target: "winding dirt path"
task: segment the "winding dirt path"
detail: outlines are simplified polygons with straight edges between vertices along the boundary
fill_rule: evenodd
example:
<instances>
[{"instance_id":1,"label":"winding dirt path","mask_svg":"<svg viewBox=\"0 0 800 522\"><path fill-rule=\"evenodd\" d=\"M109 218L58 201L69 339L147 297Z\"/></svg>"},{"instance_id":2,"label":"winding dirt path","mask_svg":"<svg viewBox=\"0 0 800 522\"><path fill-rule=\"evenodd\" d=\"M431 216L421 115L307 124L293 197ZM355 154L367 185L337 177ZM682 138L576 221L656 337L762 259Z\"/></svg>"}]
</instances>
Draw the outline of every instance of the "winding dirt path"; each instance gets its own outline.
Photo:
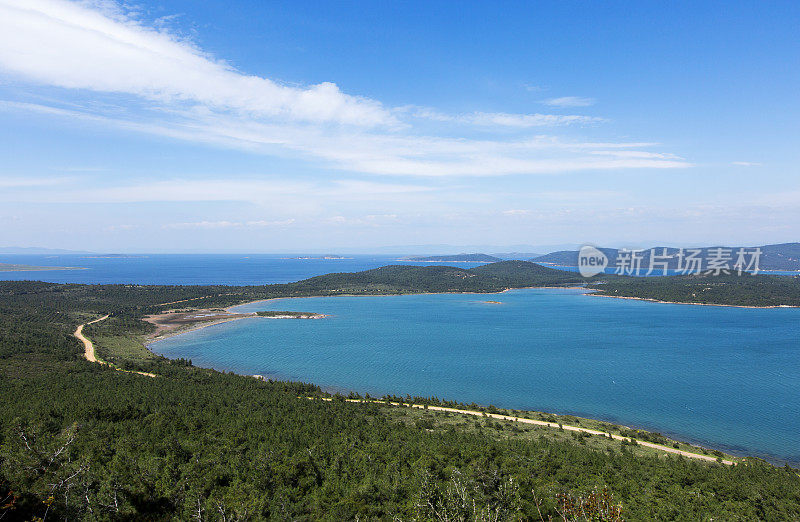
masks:
<instances>
[{"instance_id":1,"label":"winding dirt path","mask_svg":"<svg viewBox=\"0 0 800 522\"><path fill-rule=\"evenodd\" d=\"M86 337L82 334L84 326L99 322L108 318L108 313L107 315L86 323L79 325L76 329L73 335L81 341L84 345L84 356L89 362L100 363L104 363L103 361L99 361L96 356L93 343Z\"/></svg>"},{"instance_id":2,"label":"winding dirt path","mask_svg":"<svg viewBox=\"0 0 800 522\"><path fill-rule=\"evenodd\" d=\"M592 429L566 425L531 419L483 412L428 405L427 410L438 411L481 417L485 416L489 418L543 426L557 429L562 428L567 431L582 432L606 437L610 435L612 439L623 441L630 438L619 435ZM719 462L716 457L689 452L671 447L636 439L636 444L642 446L695 459L711 462ZM375 400L370 402L401 407L400 403ZM426 405L416 404L408 404L411 408L425 409ZM736 465L733 461L722 459L721 463L727 465ZM368 402L360 399L345 399L349 402ZM321 398L325 401L334 400L329 398Z\"/></svg>"},{"instance_id":3,"label":"winding dirt path","mask_svg":"<svg viewBox=\"0 0 800 522\"><path fill-rule=\"evenodd\" d=\"M117 371L129 373L133 373L150 377L156 377L157 375L152 373L136 371L125 370L116 367L100 359L96 356L93 343L87 337L83 335L83 328L88 325L102 321L108 318L109 314L104 316L80 325L76 329L73 335L84 344L84 357L90 362L111 366Z\"/></svg>"}]
</instances>

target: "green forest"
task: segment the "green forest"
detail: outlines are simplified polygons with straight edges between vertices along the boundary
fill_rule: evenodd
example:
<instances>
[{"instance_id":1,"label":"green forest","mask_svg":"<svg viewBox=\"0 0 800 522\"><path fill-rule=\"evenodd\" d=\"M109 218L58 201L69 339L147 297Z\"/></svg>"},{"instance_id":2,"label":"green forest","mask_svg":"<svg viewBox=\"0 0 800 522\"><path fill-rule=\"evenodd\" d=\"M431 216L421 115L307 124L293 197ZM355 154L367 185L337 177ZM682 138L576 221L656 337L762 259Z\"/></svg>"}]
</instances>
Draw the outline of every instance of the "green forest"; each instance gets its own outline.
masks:
<instances>
[{"instance_id":1,"label":"green forest","mask_svg":"<svg viewBox=\"0 0 800 522\"><path fill-rule=\"evenodd\" d=\"M434 292L496 292L507 288L580 284L588 282L576 274L516 261L471 268L391 266L354 274L332 274L290 284L240 287L212 286L81 285L0 281L0 520L550 520L800 520L800 476L798 470L748 458L733 466L641 451L632 432L628 441L610 443L551 430L526 431L513 424L479 418L463 420L422 410L348 401L336 395L332 401L308 400L325 394L314 384L267 381L192 366L190 362L159 357L128 361L128 367L153 372L152 378L84 361L82 345L72 334L77 325L110 313L110 318L84 330L88 337L137 339L154 327L140 319L145 315L178 307L224 307L252 300L286 296ZM760 286L732 281L723 297L759 291ZM774 284L777 301L791 295L796 281ZM603 277L604 291L625 289L618 279Z\"/></svg>"},{"instance_id":2,"label":"green forest","mask_svg":"<svg viewBox=\"0 0 800 522\"><path fill-rule=\"evenodd\" d=\"M773 306L800 306L800 276L760 275L753 276L745 273L741 275L695 275L660 277L616 277L608 276L589 285L600 294L621 297L632 297L670 302L766 307Z\"/></svg>"}]
</instances>

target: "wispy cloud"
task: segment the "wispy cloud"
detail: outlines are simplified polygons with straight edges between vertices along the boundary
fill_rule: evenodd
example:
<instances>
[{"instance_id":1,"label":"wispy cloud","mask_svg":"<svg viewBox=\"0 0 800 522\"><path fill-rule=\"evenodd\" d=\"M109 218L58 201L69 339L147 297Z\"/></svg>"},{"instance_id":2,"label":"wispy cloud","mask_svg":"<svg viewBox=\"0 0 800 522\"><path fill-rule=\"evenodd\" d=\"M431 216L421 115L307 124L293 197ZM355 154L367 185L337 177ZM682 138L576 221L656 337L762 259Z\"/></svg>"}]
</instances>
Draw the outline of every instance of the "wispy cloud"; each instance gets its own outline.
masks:
<instances>
[{"instance_id":1,"label":"wispy cloud","mask_svg":"<svg viewBox=\"0 0 800 522\"><path fill-rule=\"evenodd\" d=\"M278 124L213 115L191 119L151 122L138 122L40 105L0 102L0 108L25 110L117 126L125 129L269 154L283 154L294 151L324 161L327 166L338 169L372 174L410 176L494 176L516 174L547 174L586 170L605 170L639 168L684 168L692 165L685 161L657 153L624 149L651 147L653 143L631 142L579 142L543 135L506 141L360 132Z\"/></svg>"},{"instance_id":2,"label":"wispy cloud","mask_svg":"<svg viewBox=\"0 0 800 522\"><path fill-rule=\"evenodd\" d=\"M523 85L526 91L531 92L542 92L547 90L547 88L545 87L534 84L529 84L527 83Z\"/></svg>"},{"instance_id":3,"label":"wispy cloud","mask_svg":"<svg viewBox=\"0 0 800 522\"><path fill-rule=\"evenodd\" d=\"M543 103L549 106L558 107L585 107L593 105L595 103L595 99L586 97L568 96L560 97L547 99Z\"/></svg>"},{"instance_id":4,"label":"wispy cloud","mask_svg":"<svg viewBox=\"0 0 800 522\"><path fill-rule=\"evenodd\" d=\"M276 220L272 221L264 220L247 221L243 222L235 221L211 221L189 222L167 224L162 226L163 229L218 229L241 228L285 227L294 223L296 219L286 219L284 220Z\"/></svg>"},{"instance_id":5,"label":"wispy cloud","mask_svg":"<svg viewBox=\"0 0 800 522\"><path fill-rule=\"evenodd\" d=\"M521 128L563 126L577 124L592 124L606 122L604 118L579 115L564 115L533 113L527 114L475 112L468 114L448 114L431 109L420 108L413 112L414 116L435 121L450 122L488 127L495 126Z\"/></svg>"},{"instance_id":6,"label":"wispy cloud","mask_svg":"<svg viewBox=\"0 0 800 522\"><path fill-rule=\"evenodd\" d=\"M19 188L44 187L63 184L71 180L68 178L63 178L45 177L41 178L25 177L0 177L0 188Z\"/></svg>"},{"instance_id":7,"label":"wispy cloud","mask_svg":"<svg viewBox=\"0 0 800 522\"><path fill-rule=\"evenodd\" d=\"M756 162L738 161L734 161L730 163L732 164L731 165L747 167L757 166L761 166L761 163Z\"/></svg>"},{"instance_id":8,"label":"wispy cloud","mask_svg":"<svg viewBox=\"0 0 800 522\"><path fill-rule=\"evenodd\" d=\"M245 74L203 52L192 44L166 31L143 25L117 11L113 18L108 11L88 9L85 4L53 0L0 0L0 63L6 70L47 85L112 93L132 94L160 103L184 103L203 106L215 110L229 110L252 116L257 115L294 121L325 122L366 126L396 124L395 118L375 100L343 94L334 83L326 82L302 88L286 86L265 78Z\"/></svg>"},{"instance_id":9,"label":"wispy cloud","mask_svg":"<svg viewBox=\"0 0 800 522\"><path fill-rule=\"evenodd\" d=\"M122 224L120 225L111 225L103 227L101 231L112 233L123 231L129 231L137 229L138 227L137 225L129 224Z\"/></svg>"},{"instance_id":10,"label":"wispy cloud","mask_svg":"<svg viewBox=\"0 0 800 522\"><path fill-rule=\"evenodd\" d=\"M655 145L638 143L585 143L581 140L541 135L523 136L525 129L594 125L605 121L595 116L480 112L449 114L443 111L388 107L376 99L344 93L332 82L293 87L272 79L247 74L208 54L191 42L165 28L168 24L146 25L116 3L75 3L62 0L0 0L0 73L31 84L56 87L60 102L1 101L0 109L32 112L216 146L241 149L261 154L297 156L318 163L320 167L360 173L402 176L481 176L559 173L573 171L688 167L689 163L675 156L639 149ZM546 101L555 107L576 107L590 105L593 99L564 96ZM101 96L103 103L81 104L75 101L75 94ZM430 133L431 122L447 122L453 126L444 133ZM482 139L473 138L480 131Z\"/></svg>"},{"instance_id":11,"label":"wispy cloud","mask_svg":"<svg viewBox=\"0 0 800 522\"><path fill-rule=\"evenodd\" d=\"M305 200L314 201L318 200L352 202L380 200L387 201L412 195L418 198L434 189L430 187L412 184L377 183L368 181L342 180L322 183L318 182L296 182L284 179L229 178L222 179L197 179L145 180L102 187L84 186L81 182L67 189L62 186L53 187L48 190L42 185L16 185L0 193L0 202L16 202L113 203L198 202L248 202L260 204L267 203L275 207L302 207Z\"/></svg>"}]
</instances>

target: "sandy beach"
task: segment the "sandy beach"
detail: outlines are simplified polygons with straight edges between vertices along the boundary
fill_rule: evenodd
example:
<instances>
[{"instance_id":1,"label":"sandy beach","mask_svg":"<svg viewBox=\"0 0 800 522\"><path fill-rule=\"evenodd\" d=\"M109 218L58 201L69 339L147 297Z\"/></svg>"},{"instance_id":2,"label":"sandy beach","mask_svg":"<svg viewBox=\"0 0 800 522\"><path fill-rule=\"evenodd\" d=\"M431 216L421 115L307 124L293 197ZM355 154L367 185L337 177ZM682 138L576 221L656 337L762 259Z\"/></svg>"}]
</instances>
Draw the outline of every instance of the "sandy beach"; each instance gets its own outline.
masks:
<instances>
[{"instance_id":1,"label":"sandy beach","mask_svg":"<svg viewBox=\"0 0 800 522\"><path fill-rule=\"evenodd\" d=\"M223 323L246 319L318 319L328 317L322 314L309 313L299 317L295 315L274 315L268 316L260 315L256 312L239 313L231 311L231 306L221 312L217 310L201 309L190 312L170 312L146 316L144 320L156 326L156 331L147 336L146 346L161 340ZM255 302L259 302L267 300L258 300L234 306L241 306Z\"/></svg>"}]
</instances>

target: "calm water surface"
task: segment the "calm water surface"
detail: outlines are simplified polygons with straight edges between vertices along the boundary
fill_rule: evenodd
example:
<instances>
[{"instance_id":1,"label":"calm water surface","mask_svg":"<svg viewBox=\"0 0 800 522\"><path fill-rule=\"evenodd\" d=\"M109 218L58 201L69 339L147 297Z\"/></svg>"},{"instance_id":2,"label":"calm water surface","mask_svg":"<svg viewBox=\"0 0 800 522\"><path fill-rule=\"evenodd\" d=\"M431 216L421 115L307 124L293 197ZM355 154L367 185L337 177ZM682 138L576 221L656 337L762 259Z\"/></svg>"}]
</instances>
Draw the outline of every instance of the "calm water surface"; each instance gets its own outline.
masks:
<instances>
[{"instance_id":1,"label":"calm water surface","mask_svg":"<svg viewBox=\"0 0 800 522\"><path fill-rule=\"evenodd\" d=\"M0 255L0 263L21 264L36 266L80 267L84 270L60 270L9 272L0 272L0 280L36 280L60 283L115 284L158 284L201 285L210 284L233 285L256 285L274 283L286 283L333 272L352 272L376 268L390 264L402 264L413 265L418 263L399 261L400 255L355 255L342 259L304 259L293 259L294 255L257 254L247 255L221 254L217 255L197 254L154 254L125 257L105 257L93 255ZM468 269L485 263L454 263L459 267Z\"/></svg>"},{"instance_id":2,"label":"calm water surface","mask_svg":"<svg viewBox=\"0 0 800 522\"><path fill-rule=\"evenodd\" d=\"M445 294L435 295L285 299L242 305L239 310L294 310L331 314L330 318L318 320L247 319L210 327L150 345L153 350L169 357L189 357L198 366L312 382L327 387L371 393L428 396L514 408L569 413L642 427L732 451L800 464L800 309L750 309L664 304L581 295L579 290L530 289L483 295ZM487 304L485 300L498 300L503 304Z\"/></svg>"}]
</instances>

